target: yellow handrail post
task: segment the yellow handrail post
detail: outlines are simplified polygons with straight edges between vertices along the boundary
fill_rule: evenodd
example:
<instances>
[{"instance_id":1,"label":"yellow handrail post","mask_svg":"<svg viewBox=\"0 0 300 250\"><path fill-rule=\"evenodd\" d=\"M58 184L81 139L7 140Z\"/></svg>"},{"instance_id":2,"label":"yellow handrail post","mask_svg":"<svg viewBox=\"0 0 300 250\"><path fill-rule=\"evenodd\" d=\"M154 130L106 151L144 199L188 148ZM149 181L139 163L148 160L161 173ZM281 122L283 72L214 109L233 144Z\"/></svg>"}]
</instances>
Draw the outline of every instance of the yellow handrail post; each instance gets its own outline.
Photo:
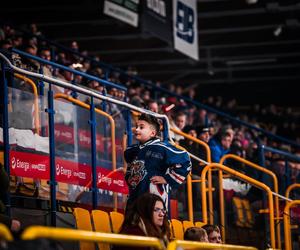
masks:
<instances>
[{"instance_id":1,"label":"yellow handrail post","mask_svg":"<svg viewBox=\"0 0 300 250\"><path fill-rule=\"evenodd\" d=\"M121 234L105 233L74 229L58 228L54 228L42 226L30 226L24 230L21 236L22 240L33 240L39 238L45 238L59 240L68 240L66 241L77 240L91 242L99 242L113 244L129 246L144 247L152 247L159 250L163 250L164 246L158 238L141 236L137 236Z\"/></svg>"},{"instance_id":2,"label":"yellow handrail post","mask_svg":"<svg viewBox=\"0 0 300 250\"><path fill-rule=\"evenodd\" d=\"M127 136L125 133L122 138L122 144L123 154L127 146ZM124 153L123 156L123 170L124 174L126 173L127 165L124 157Z\"/></svg>"},{"instance_id":3,"label":"yellow handrail post","mask_svg":"<svg viewBox=\"0 0 300 250\"><path fill-rule=\"evenodd\" d=\"M263 183L258 181L243 174L230 168L225 166L218 163L211 163L204 168L202 172L201 178L202 192L202 196L205 195L206 184L205 181L206 175L209 169L211 168L215 168L226 172L230 174L248 182L253 185L262 189L266 191L268 195L269 212L270 224L270 231L271 247L274 248L276 247L275 241L274 222L274 209L273 194L271 190L268 186ZM207 222L207 218L206 201L207 200L203 199L202 209L204 222L208 223Z\"/></svg>"},{"instance_id":4,"label":"yellow handrail post","mask_svg":"<svg viewBox=\"0 0 300 250\"><path fill-rule=\"evenodd\" d=\"M295 201L288 202L285 207L284 210L283 218L284 220L284 230L285 246L285 250L292 250L291 234L290 223L290 208L297 205L300 205L300 200L293 200Z\"/></svg>"},{"instance_id":5,"label":"yellow handrail post","mask_svg":"<svg viewBox=\"0 0 300 250\"><path fill-rule=\"evenodd\" d=\"M167 250L186 249L213 249L240 250L256 250L258 249L254 247L235 245L223 244L209 243L193 241L188 241L177 240L170 242L168 245Z\"/></svg>"},{"instance_id":6,"label":"yellow handrail post","mask_svg":"<svg viewBox=\"0 0 300 250\"><path fill-rule=\"evenodd\" d=\"M38 97L38 93L36 85L32 80L24 76L17 73L14 73L14 75L15 77L23 80L31 86L35 97L34 100L34 107L35 111L34 116L34 121L35 127L34 131L38 134L40 133L40 125L39 112Z\"/></svg>"},{"instance_id":7,"label":"yellow handrail post","mask_svg":"<svg viewBox=\"0 0 300 250\"><path fill-rule=\"evenodd\" d=\"M220 221L221 229L222 239L224 243L226 242L226 238L225 223L225 209L224 198L223 181L223 174L222 170L219 170L218 172L219 190L219 194L220 212Z\"/></svg>"},{"instance_id":8,"label":"yellow handrail post","mask_svg":"<svg viewBox=\"0 0 300 250\"><path fill-rule=\"evenodd\" d=\"M97 113L109 119L111 127L111 138L112 158L112 170L115 171L116 171L116 149L115 130L115 122L111 115L110 115L103 111L97 108L95 108L96 113ZM76 104L77 105L86 109L90 109L90 105L85 103L70 96L62 93L59 93L55 94L54 98L57 99L59 98L64 99ZM115 193L114 194L114 210L117 211L117 197Z\"/></svg>"},{"instance_id":9,"label":"yellow handrail post","mask_svg":"<svg viewBox=\"0 0 300 250\"><path fill-rule=\"evenodd\" d=\"M204 142L199 139L194 137L179 130L172 128L170 128L171 131L186 138L195 142L205 148L206 154L206 161L211 164L211 152L209 146ZM192 186L191 182L189 185L189 181L194 182L200 182L200 180L193 180L190 178L187 179L188 195L188 202L189 208L188 206L189 220L194 222L193 217L193 207L189 207L193 204L192 197ZM209 170L208 179L208 189L205 191L208 191L209 205L209 209L210 221L212 224L213 220L213 208L212 189L211 170ZM205 197L202 196L202 200L203 202L203 198L207 198L205 193Z\"/></svg>"},{"instance_id":10,"label":"yellow handrail post","mask_svg":"<svg viewBox=\"0 0 300 250\"><path fill-rule=\"evenodd\" d=\"M189 220L193 222L194 222L193 209L193 200L191 196L192 192L192 183L191 178L192 180L191 174L191 172L187 177L187 186L188 202L188 212Z\"/></svg>"},{"instance_id":11,"label":"yellow handrail post","mask_svg":"<svg viewBox=\"0 0 300 250\"><path fill-rule=\"evenodd\" d=\"M299 183L296 183L292 184L289 186L288 187L286 190L285 195L286 198L289 198L290 194L290 193L293 189L300 188L300 184Z\"/></svg>"},{"instance_id":12,"label":"yellow handrail post","mask_svg":"<svg viewBox=\"0 0 300 250\"><path fill-rule=\"evenodd\" d=\"M233 159L243 163L258 170L267 174L271 176L273 180L274 190L275 193L278 193L278 181L277 177L274 172L271 171L259 165L249 161L236 155L230 154L225 154L221 159L219 164L223 164L227 159ZM274 220L279 222L280 220L279 200L278 196L275 196L275 204L276 218L274 218ZM280 250L281 246L281 240L280 227L280 223L276 223L276 228L277 246ZM224 209L222 209L220 217L221 217L221 221L225 221ZM220 189L220 196L222 195L223 197L223 189L224 188Z\"/></svg>"},{"instance_id":13,"label":"yellow handrail post","mask_svg":"<svg viewBox=\"0 0 300 250\"><path fill-rule=\"evenodd\" d=\"M208 193L209 209L209 218L210 224L214 224L214 216L213 212L214 214L213 201L213 196L212 192L213 188L212 183L212 172L210 169L208 172Z\"/></svg>"}]
</instances>

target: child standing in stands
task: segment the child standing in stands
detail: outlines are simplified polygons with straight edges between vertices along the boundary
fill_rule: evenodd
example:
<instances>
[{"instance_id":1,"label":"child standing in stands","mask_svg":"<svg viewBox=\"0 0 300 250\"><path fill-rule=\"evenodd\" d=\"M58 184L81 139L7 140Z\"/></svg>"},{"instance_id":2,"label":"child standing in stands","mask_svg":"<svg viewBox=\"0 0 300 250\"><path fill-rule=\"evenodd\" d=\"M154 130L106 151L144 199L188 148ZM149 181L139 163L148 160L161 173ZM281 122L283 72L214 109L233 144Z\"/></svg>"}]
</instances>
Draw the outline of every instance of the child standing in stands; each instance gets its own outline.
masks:
<instances>
[{"instance_id":1,"label":"child standing in stands","mask_svg":"<svg viewBox=\"0 0 300 250\"><path fill-rule=\"evenodd\" d=\"M125 175L125 179L129 187L129 194L127 202L127 208L141 195L148 192L159 195L163 200L167 208L168 205L169 193L170 189L176 189L179 185L183 183L191 168L191 163L190 158L187 152L178 149L168 143L161 142L158 137L160 129L160 125L158 121L155 117L146 114L142 114L138 119L135 131L135 136L139 143L135 145L128 147L125 152L125 159L128 164L127 170Z\"/></svg>"}]
</instances>

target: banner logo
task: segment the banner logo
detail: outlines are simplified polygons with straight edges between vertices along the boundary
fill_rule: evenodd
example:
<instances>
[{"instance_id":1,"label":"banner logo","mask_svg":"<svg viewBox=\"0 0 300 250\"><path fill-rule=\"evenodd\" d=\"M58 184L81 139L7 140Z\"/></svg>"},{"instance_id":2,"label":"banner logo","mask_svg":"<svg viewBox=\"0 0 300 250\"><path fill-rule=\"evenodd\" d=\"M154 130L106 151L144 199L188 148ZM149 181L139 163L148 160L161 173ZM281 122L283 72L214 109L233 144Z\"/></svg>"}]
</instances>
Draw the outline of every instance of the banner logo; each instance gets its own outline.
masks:
<instances>
[{"instance_id":1,"label":"banner logo","mask_svg":"<svg viewBox=\"0 0 300 250\"><path fill-rule=\"evenodd\" d=\"M197 0L173 0L173 28L174 48L184 54L196 60L199 60L198 45L198 32L197 9Z\"/></svg>"},{"instance_id":2,"label":"banner logo","mask_svg":"<svg viewBox=\"0 0 300 250\"><path fill-rule=\"evenodd\" d=\"M12 159L12 167L11 165L12 169L14 169L16 168L16 160L14 156Z\"/></svg>"},{"instance_id":3,"label":"banner logo","mask_svg":"<svg viewBox=\"0 0 300 250\"><path fill-rule=\"evenodd\" d=\"M194 33L195 35L194 28L194 21L195 19L194 10L180 1L177 2L177 6L176 17L177 15L176 22L176 35L180 38L191 44L194 42Z\"/></svg>"},{"instance_id":4,"label":"banner logo","mask_svg":"<svg viewBox=\"0 0 300 250\"><path fill-rule=\"evenodd\" d=\"M56 175L59 176L60 174L60 167L58 163L56 166Z\"/></svg>"}]
</instances>

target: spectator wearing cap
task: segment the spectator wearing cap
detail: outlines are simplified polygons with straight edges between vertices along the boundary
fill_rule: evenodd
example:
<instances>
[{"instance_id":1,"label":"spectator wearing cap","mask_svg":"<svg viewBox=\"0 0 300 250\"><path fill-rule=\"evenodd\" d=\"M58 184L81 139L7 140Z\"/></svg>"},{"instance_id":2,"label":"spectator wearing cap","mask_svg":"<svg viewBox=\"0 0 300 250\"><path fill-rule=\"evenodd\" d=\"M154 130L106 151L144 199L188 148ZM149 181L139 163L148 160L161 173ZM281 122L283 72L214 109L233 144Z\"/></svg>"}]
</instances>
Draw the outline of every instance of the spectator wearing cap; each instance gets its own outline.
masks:
<instances>
[{"instance_id":1,"label":"spectator wearing cap","mask_svg":"<svg viewBox=\"0 0 300 250\"><path fill-rule=\"evenodd\" d=\"M197 129L198 138L202 141L205 141L203 142L208 143L210 139L210 130L208 126L198 126Z\"/></svg>"},{"instance_id":2,"label":"spectator wearing cap","mask_svg":"<svg viewBox=\"0 0 300 250\"><path fill-rule=\"evenodd\" d=\"M208 143L210 139L210 128L207 126L198 126L196 129L198 137L198 139L199 139L204 142L208 144ZM199 150L197 155L203 160L207 161L207 153L203 146L199 146ZM198 164L199 166L199 171L196 171L198 172L193 174L196 175L200 177L201 175L202 170L205 166L206 165L202 162Z\"/></svg>"}]
</instances>

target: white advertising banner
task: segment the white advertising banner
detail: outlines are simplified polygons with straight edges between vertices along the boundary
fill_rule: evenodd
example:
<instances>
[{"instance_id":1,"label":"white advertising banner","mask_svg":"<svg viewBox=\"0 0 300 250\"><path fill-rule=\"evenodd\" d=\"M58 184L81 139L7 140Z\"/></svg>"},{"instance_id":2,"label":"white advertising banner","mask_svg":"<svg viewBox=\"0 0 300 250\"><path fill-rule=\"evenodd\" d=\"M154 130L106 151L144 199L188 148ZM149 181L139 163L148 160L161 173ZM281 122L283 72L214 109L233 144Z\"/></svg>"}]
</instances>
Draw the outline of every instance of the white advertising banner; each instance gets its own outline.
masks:
<instances>
[{"instance_id":1,"label":"white advertising banner","mask_svg":"<svg viewBox=\"0 0 300 250\"><path fill-rule=\"evenodd\" d=\"M138 19L139 17L138 12L139 0L126 0L122 1L118 0L105 0L103 10L104 14L108 15L115 18L127 23L135 27L138 27Z\"/></svg>"},{"instance_id":2,"label":"white advertising banner","mask_svg":"<svg viewBox=\"0 0 300 250\"><path fill-rule=\"evenodd\" d=\"M199 61L198 48L198 42L197 11L197 0L173 0L173 27L174 45L175 49L192 58Z\"/></svg>"}]
</instances>

